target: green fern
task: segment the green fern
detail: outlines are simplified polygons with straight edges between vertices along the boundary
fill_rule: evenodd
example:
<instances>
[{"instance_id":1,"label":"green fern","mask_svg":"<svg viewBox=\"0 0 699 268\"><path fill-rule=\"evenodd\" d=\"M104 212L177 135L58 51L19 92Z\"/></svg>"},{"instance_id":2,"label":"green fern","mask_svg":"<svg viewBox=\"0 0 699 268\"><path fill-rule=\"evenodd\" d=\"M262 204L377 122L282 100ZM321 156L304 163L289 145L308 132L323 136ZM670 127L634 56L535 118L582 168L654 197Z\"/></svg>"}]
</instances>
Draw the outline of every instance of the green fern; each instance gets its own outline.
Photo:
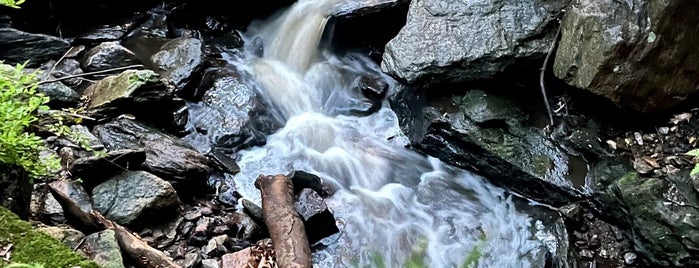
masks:
<instances>
[{"instance_id":1,"label":"green fern","mask_svg":"<svg viewBox=\"0 0 699 268\"><path fill-rule=\"evenodd\" d=\"M24 0L0 0L0 5L9 6L7 7L16 8L20 8L19 5L26 1Z\"/></svg>"}]
</instances>

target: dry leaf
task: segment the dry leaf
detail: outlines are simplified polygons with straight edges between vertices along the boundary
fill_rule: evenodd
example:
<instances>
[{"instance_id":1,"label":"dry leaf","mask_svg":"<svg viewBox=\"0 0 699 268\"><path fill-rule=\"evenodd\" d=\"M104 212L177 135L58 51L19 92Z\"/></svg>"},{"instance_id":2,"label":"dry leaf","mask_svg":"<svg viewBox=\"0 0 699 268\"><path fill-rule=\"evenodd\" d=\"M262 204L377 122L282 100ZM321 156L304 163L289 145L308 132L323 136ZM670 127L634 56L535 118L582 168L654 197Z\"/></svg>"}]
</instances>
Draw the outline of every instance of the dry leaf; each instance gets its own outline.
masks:
<instances>
[{"instance_id":1,"label":"dry leaf","mask_svg":"<svg viewBox=\"0 0 699 268\"><path fill-rule=\"evenodd\" d=\"M642 157L643 161L647 163L649 165L654 168L658 168L660 167L656 160L650 157L646 156L643 156L645 157Z\"/></svg>"}]
</instances>

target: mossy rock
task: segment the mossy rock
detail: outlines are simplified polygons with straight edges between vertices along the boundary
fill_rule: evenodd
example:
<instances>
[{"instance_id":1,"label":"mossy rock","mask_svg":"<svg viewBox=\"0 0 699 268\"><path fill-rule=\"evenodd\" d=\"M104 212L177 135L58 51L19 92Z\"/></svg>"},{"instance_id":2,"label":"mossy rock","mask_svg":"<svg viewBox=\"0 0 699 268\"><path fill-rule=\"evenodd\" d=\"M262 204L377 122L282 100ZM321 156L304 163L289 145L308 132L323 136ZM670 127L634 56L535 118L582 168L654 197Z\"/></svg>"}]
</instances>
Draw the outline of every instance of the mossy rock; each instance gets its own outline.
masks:
<instances>
[{"instance_id":1,"label":"mossy rock","mask_svg":"<svg viewBox=\"0 0 699 268\"><path fill-rule=\"evenodd\" d=\"M0 246L4 246L13 243L11 261L18 263L34 263L53 268L70 268L74 267L89 268L99 268L99 266L93 262L86 259L59 241L33 228L30 223L22 220L16 215L7 209L0 207ZM8 264L0 260L0 267L6 267Z\"/></svg>"}]
</instances>

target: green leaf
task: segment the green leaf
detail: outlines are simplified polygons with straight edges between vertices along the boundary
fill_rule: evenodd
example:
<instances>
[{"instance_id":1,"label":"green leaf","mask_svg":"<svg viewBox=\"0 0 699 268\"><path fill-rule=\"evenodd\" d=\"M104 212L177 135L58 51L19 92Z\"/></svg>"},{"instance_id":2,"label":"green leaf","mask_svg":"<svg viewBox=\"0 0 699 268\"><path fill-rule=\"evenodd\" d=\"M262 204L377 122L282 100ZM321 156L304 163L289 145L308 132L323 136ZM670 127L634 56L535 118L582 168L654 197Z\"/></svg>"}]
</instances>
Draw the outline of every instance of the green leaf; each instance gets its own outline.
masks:
<instances>
[{"instance_id":1,"label":"green leaf","mask_svg":"<svg viewBox=\"0 0 699 268\"><path fill-rule=\"evenodd\" d=\"M685 153L685 155L687 155L695 157L699 157L699 149L695 149L691 150Z\"/></svg>"},{"instance_id":2,"label":"green leaf","mask_svg":"<svg viewBox=\"0 0 699 268\"><path fill-rule=\"evenodd\" d=\"M696 164L693 169L692 169L690 173L690 177L697 177L695 176L699 175L699 164Z\"/></svg>"}]
</instances>

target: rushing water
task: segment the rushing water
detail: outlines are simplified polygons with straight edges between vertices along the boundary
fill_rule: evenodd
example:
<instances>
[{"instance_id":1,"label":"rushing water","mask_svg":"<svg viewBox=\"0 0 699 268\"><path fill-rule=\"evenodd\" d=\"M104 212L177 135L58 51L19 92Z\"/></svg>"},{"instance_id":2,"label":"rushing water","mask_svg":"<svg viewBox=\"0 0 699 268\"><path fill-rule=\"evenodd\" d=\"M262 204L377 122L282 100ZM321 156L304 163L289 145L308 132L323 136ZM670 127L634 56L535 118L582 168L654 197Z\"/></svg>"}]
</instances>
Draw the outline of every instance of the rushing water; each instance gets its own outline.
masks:
<instances>
[{"instance_id":1,"label":"rushing water","mask_svg":"<svg viewBox=\"0 0 699 268\"><path fill-rule=\"evenodd\" d=\"M261 59L253 56L231 59L231 63L251 73L262 88L262 92L273 104L285 126L267 138L266 145L239 152L238 161L242 171L234 177L239 192L245 197L259 203L259 191L252 185L258 174L285 174L294 169L302 170L317 174L337 191L326 201L336 216L341 233L321 241L326 246L314 251L315 267L403 267L410 259L427 267L461 267L476 262L478 267L544 267L547 252L555 256L564 255L565 239L554 238L556 226L547 226L532 216L533 211L544 209L526 205L526 213L517 209L509 193L488 183L482 178L471 173L448 166L434 158L422 156L405 148L406 140L401 133L396 115L385 100L380 110L368 116L358 117L343 113L357 104L351 97L352 84L361 75L369 75L389 82L389 95L396 90L393 80L381 73L376 63L359 54L337 55L318 49L330 10L342 3L338 0L301 0L289 9L267 21L252 25L246 35L263 37L265 54ZM566 258L554 257L562 264Z\"/></svg>"}]
</instances>

